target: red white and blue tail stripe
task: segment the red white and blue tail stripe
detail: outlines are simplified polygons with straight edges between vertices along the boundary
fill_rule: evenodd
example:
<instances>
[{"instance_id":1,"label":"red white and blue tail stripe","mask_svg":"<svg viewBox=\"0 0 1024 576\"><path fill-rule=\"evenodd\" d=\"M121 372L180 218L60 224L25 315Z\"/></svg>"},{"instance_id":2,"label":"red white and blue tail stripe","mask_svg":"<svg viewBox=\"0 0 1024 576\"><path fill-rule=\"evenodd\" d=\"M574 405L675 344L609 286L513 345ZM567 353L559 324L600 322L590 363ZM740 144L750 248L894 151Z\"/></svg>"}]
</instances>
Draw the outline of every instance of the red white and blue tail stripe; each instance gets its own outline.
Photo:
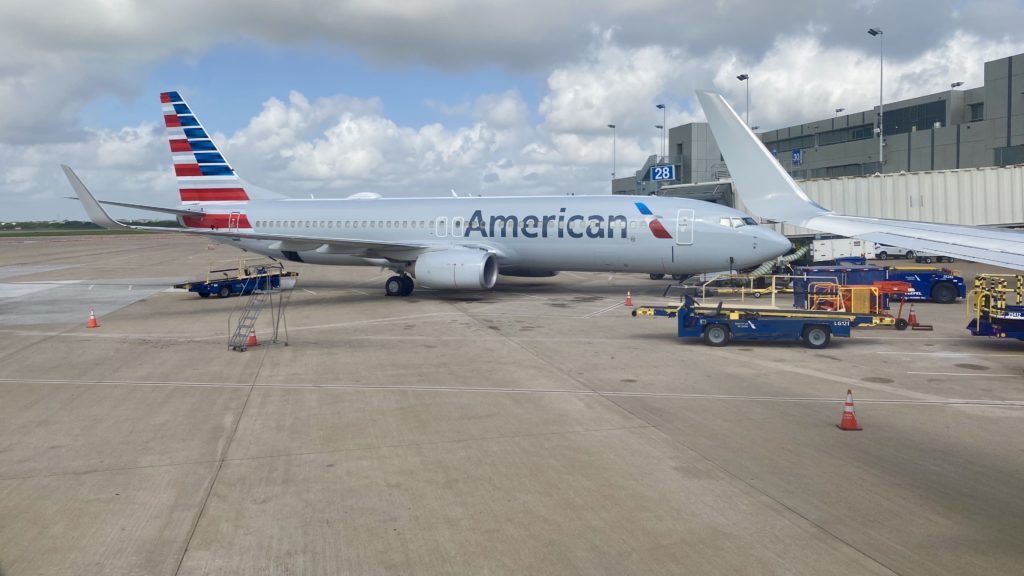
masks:
<instances>
[{"instance_id":1,"label":"red white and blue tail stripe","mask_svg":"<svg viewBox=\"0 0 1024 576\"><path fill-rule=\"evenodd\" d=\"M250 200L243 184L227 161L219 151L198 119L177 91L160 93L161 103L182 204L238 203Z\"/></svg>"}]
</instances>

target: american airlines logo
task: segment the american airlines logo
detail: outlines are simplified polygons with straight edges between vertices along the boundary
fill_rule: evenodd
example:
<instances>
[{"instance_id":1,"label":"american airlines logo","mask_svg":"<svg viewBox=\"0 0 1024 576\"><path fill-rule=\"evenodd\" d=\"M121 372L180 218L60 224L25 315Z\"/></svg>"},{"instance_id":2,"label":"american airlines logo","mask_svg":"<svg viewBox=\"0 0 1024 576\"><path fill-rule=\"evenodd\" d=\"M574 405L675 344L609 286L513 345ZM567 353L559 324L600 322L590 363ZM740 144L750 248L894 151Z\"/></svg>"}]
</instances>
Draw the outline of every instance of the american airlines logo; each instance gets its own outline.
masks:
<instances>
[{"instance_id":1,"label":"american airlines logo","mask_svg":"<svg viewBox=\"0 0 1024 576\"><path fill-rule=\"evenodd\" d=\"M654 215L648 207L643 202L636 202L635 204L638 209L645 217L645 221L655 237L665 239L671 239L672 237L662 224L659 217Z\"/></svg>"},{"instance_id":2,"label":"american airlines logo","mask_svg":"<svg viewBox=\"0 0 1024 576\"><path fill-rule=\"evenodd\" d=\"M468 237L475 233L484 238L508 237L541 238L555 237L560 238L615 238L617 232L619 238L626 239L628 219L625 215L595 215L585 216L580 214L570 215L566 214L566 208L560 208L558 214L541 216L535 215L518 216L514 215L493 215L486 220L481 210L476 210L467 223L463 236ZM658 238L671 239L671 235L662 224L659 216L654 215L645 203L637 202L635 204L654 236Z\"/></svg>"}]
</instances>

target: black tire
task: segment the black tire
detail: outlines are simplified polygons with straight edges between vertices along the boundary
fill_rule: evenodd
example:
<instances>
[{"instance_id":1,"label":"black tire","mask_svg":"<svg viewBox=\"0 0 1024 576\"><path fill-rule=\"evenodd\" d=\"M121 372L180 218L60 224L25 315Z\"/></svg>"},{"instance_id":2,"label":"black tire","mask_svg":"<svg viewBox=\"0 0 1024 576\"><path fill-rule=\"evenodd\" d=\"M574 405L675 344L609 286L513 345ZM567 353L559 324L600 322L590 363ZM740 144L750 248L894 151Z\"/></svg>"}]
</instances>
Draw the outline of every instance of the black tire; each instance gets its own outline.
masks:
<instances>
[{"instance_id":1,"label":"black tire","mask_svg":"<svg viewBox=\"0 0 1024 576\"><path fill-rule=\"evenodd\" d=\"M207 298L211 295L210 294L209 292L199 292L201 293L196 293L202 298Z\"/></svg>"},{"instance_id":2,"label":"black tire","mask_svg":"<svg viewBox=\"0 0 1024 576\"><path fill-rule=\"evenodd\" d=\"M804 346L813 349L824 349L829 345L831 338L831 330L826 326L816 325L812 325L804 328L802 336Z\"/></svg>"},{"instance_id":3,"label":"black tire","mask_svg":"<svg viewBox=\"0 0 1024 576\"><path fill-rule=\"evenodd\" d=\"M673 280L680 281L686 280L688 277L688 275L680 274L673 274L672 277Z\"/></svg>"},{"instance_id":4,"label":"black tire","mask_svg":"<svg viewBox=\"0 0 1024 576\"><path fill-rule=\"evenodd\" d=\"M916 253L912 250L906 251L905 258L910 259L915 259L916 255Z\"/></svg>"},{"instance_id":5,"label":"black tire","mask_svg":"<svg viewBox=\"0 0 1024 576\"><path fill-rule=\"evenodd\" d=\"M930 297L933 302L944 304L955 303L959 296L959 293L955 285L947 282L941 282L933 286Z\"/></svg>"},{"instance_id":6,"label":"black tire","mask_svg":"<svg viewBox=\"0 0 1024 576\"><path fill-rule=\"evenodd\" d=\"M722 347L728 344L730 334L727 326L723 324L710 324L704 328L703 339L707 345L715 347Z\"/></svg>"},{"instance_id":7,"label":"black tire","mask_svg":"<svg viewBox=\"0 0 1024 576\"><path fill-rule=\"evenodd\" d=\"M900 318L895 321L895 329L901 331L905 330L910 325L907 319Z\"/></svg>"},{"instance_id":8,"label":"black tire","mask_svg":"<svg viewBox=\"0 0 1024 576\"><path fill-rule=\"evenodd\" d=\"M411 277L403 275L401 278L403 286L400 295L404 297L412 295L415 285L413 280Z\"/></svg>"},{"instance_id":9,"label":"black tire","mask_svg":"<svg viewBox=\"0 0 1024 576\"><path fill-rule=\"evenodd\" d=\"M883 251L876 253L876 258L882 260L887 260L888 256L887 252Z\"/></svg>"},{"instance_id":10,"label":"black tire","mask_svg":"<svg viewBox=\"0 0 1024 576\"><path fill-rule=\"evenodd\" d=\"M218 296L221 298L228 298L231 294L231 288L225 285L221 286L218 292Z\"/></svg>"},{"instance_id":11,"label":"black tire","mask_svg":"<svg viewBox=\"0 0 1024 576\"><path fill-rule=\"evenodd\" d=\"M651 280L660 280L664 279L665 275L666 274L660 273L652 273L649 275Z\"/></svg>"},{"instance_id":12,"label":"black tire","mask_svg":"<svg viewBox=\"0 0 1024 576\"><path fill-rule=\"evenodd\" d=\"M385 292L386 296L400 296L404 286L401 276L391 276L385 283Z\"/></svg>"}]
</instances>

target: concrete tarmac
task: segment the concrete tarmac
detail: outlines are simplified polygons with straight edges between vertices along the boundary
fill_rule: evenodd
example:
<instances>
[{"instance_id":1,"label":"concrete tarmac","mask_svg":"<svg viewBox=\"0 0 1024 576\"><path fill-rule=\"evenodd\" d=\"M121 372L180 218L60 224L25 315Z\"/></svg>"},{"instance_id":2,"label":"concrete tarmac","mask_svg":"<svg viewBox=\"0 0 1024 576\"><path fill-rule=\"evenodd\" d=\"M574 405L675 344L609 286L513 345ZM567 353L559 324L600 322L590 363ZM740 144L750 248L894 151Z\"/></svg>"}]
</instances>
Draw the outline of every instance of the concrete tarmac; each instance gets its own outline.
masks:
<instances>
[{"instance_id":1,"label":"concrete tarmac","mask_svg":"<svg viewBox=\"0 0 1024 576\"><path fill-rule=\"evenodd\" d=\"M721 349L675 338L675 320L631 317L622 304L627 289L637 304L662 304L665 285L640 275L566 273L552 279L502 279L492 293L445 293L419 290L410 298L384 298L385 272L374 269L287 265L301 275L286 312L288 346L268 344L269 315L256 326L263 345L240 354L226 349L229 317L243 299L207 299L165 289L173 282L204 277L209 260L238 258L242 252L172 235L0 239L0 574L182 574L1018 574L1024 564L1024 342L970 337L963 304L914 306L921 321L936 325L933 332L862 329L818 352L790 343L736 343ZM847 387L853 389L862 432L837 430ZM89 306L96 307L101 328L85 329ZM992 268L957 263L966 276Z\"/></svg>"}]
</instances>

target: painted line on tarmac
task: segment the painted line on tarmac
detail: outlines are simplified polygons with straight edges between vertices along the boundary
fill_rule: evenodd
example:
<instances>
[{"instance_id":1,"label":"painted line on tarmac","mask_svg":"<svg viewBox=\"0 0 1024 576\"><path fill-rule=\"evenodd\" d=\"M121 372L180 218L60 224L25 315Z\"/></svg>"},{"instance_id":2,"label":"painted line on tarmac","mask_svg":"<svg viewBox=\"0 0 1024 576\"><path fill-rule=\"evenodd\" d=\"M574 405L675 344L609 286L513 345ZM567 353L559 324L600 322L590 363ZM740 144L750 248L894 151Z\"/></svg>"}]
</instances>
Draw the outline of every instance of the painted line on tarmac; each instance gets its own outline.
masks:
<instances>
[{"instance_id":1,"label":"painted line on tarmac","mask_svg":"<svg viewBox=\"0 0 1024 576\"><path fill-rule=\"evenodd\" d=\"M615 309L624 305L621 303L617 303L612 305L592 313L586 315L582 318L592 318L598 316Z\"/></svg>"},{"instance_id":2,"label":"painted line on tarmac","mask_svg":"<svg viewBox=\"0 0 1024 576\"><path fill-rule=\"evenodd\" d=\"M446 386L383 385L339 384L212 383L204 382L116 380L81 380L0 378L0 383L91 385L150 386L225 388L256 388L286 390L291 389L328 389L351 390L484 393L523 394L556 394L578 396L596 396L706 400L727 400L843 404L846 398L768 396L672 393L586 390L539 388L521 388L499 387L493 388ZM938 406L966 406L1024 408L1024 400L949 399L931 400L879 399L857 398L857 403L864 404Z\"/></svg>"},{"instance_id":3,"label":"painted line on tarmac","mask_svg":"<svg viewBox=\"0 0 1024 576\"><path fill-rule=\"evenodd\" d=\"M875 354L898 355L917 355L941 357L1020 357L1020 354L984 354L970 353L948 352L906 352L884 351L876 351Z\"/></svg>"},{"instance_id":4,"label":"painted line on tarmac","mask_svg":"<svg viewBox=\"0 0 1024 576\"><path fill-rule=\"evenodd\" d=\"M949 376L964 377L1001 377L1024 378L1021 374L996 374L974 373L956 373L934 372L922 372L908 371L907 374L924 375Z\"/></svg>"}]
</instances>

